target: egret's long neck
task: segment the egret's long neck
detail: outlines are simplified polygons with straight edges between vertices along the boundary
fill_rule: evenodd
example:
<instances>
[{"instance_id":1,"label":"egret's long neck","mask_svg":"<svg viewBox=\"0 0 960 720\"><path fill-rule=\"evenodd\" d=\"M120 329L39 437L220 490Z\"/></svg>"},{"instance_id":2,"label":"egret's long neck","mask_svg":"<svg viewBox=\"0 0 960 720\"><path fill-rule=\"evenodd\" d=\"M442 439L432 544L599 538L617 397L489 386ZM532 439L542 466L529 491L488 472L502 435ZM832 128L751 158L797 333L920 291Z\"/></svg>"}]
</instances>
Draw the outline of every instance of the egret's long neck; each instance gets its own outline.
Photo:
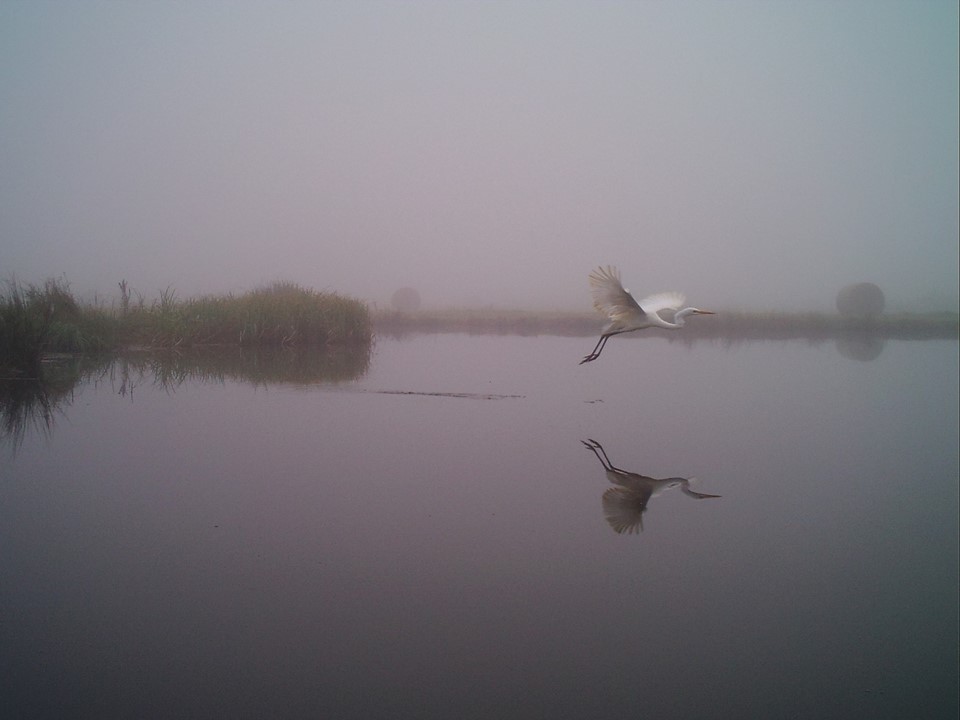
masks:
<instances>
[{"instance_id":1,"label":"egret's long neck","mask_svg":"<svg viewBox=\"0 0 960 720\"><path fill-rule=\"evenodd\" d=\"M679 310L675 315L673 325L676 327L683 327L685 324L685 318L695 312L695 308L690 307Z\"/></svg>"},{"instance_id":2,"label":"egret's long neck","mask_svg":"<svg viewBox=\"0 0 960 720\"><path fill-rule=\"evenodd\" d=\"M684 326L684 316L685 310L682 310L675 313L673 322L665 320L656 313L653 314L652 323L654 325L666 329L678 329Z\"/></svg>"}]
</instances>

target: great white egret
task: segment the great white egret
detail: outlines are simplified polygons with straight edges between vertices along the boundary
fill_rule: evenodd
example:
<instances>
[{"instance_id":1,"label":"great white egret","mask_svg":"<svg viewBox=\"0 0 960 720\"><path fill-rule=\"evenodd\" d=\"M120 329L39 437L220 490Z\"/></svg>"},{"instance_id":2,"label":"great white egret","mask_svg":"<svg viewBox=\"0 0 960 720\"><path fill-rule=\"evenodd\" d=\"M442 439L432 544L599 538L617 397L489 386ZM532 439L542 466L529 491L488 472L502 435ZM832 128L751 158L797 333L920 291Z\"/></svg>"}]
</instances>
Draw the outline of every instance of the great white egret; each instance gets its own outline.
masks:
<instances>
[{"instance_id":1,"label":"great white egret","mask_svg":"<svg viewBox=\"0 0 960 720\"><path fill-rule=\"evenodd\" d=\"M598 268L588 275L595 308L606 315L609 319L594 350L582 359L581 364L597 359L610 336L651 327L678 329L684 326L686 317L690 315L710 315L716 313L692 307L681 308L685 302L684 294L676 292L664 292L646 297L638 303L631 294L621 283L618 270L610 266ZM666 320L658 314L665 309L675 311L672 322Z\"/></svg>"},{"instance_id":2,"label":"great white egret","mask_svg":"<svg viewBox=\"0 0 960 720\"><path fill-rule=\"evenodd\" d=\"M617 534L637 533L643 529L642 518L650 499L673 487L679 487L683 493L696 499L718 498L722 496L695 492L689 488L691 479L676 477L659 479L629 472L612 465L604 449L596 440L580 441L597 456L603 466L608 480L616 486L605 491L602 497L602 504L606 520Z\"/></svg>"}]
</instances>

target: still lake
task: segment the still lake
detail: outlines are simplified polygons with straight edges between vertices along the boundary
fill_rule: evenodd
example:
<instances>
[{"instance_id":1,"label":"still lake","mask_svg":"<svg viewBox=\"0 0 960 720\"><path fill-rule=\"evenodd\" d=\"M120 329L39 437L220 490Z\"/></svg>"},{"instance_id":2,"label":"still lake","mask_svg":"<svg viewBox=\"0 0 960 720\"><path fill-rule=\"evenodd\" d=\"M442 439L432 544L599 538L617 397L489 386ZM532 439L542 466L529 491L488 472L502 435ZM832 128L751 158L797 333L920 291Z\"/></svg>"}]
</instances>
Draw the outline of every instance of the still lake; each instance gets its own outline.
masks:
<instances>
[{"instance_id":1,"label":"still lake","mask_svg":"<svg viewBox=\"0 0 960 720\"><path fill-rule=\"evenodd\" d=\"M597 362L579 366L593 338L430 335L377 341L365 374L335 383L248 381L237 375L160 382L145 373L130 381L115 370L89 378L71 392L47 432L30 429L0 447L0 707L8 718L956 718L958 709L958 342L888 342L864 362L830 342L687 343L652 338L614 339ZM641 521L619 534L605 514L640 515L637 487L615 490L587 439L599 443L615 467L651 478L697 478L688 489L719 498L698 498L676 487L649 498Z\"/></svg>"}]
</instances>

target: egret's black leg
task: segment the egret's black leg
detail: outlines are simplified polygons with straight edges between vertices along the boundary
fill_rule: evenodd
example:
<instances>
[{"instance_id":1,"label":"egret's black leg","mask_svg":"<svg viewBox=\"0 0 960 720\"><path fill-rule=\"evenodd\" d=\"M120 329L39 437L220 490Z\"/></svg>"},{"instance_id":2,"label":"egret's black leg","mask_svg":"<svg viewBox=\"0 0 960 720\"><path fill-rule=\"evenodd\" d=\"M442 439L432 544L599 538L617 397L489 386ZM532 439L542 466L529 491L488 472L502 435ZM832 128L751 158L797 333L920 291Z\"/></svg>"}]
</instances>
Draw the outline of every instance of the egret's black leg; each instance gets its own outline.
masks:
<instances>
[{"instance_id":1,"label":"egret's black leg","mask_svg":"<svg viewBox=\"0 0 960 720\"><path fill-rule=\"evenodd\" d=\"M588 355L581 360L580 363L582 366L585 362L589 362L592 360L596 360L598 355L601 355L598 351L603 343L603 335L601 335L599 340L597 340L597 344L593 346L593 351Z\"/></svg>"},{"instance_id":2,"label":"egret's black leg","mask_svg":"<svg viewBox=\"0 0 960 720\"><path fill-rule=\"evenodd\" d=\"M605 347L609 338L612 335L605 335L602 339L602 343L599 348L599 349L596 354L598 358Z\"/></svg>"},{"instance_id":3,"label":"egret's black leg","mask_svg":"<svg viewBox=\"0 0 960 720\"><path fill-rule=\"evenodd\" d=\"M583 359L580 363L581 364L597 359L602 351L602 350L611 334L603 334L600 338L593 351Z\"/></svg>"}]
</instances>

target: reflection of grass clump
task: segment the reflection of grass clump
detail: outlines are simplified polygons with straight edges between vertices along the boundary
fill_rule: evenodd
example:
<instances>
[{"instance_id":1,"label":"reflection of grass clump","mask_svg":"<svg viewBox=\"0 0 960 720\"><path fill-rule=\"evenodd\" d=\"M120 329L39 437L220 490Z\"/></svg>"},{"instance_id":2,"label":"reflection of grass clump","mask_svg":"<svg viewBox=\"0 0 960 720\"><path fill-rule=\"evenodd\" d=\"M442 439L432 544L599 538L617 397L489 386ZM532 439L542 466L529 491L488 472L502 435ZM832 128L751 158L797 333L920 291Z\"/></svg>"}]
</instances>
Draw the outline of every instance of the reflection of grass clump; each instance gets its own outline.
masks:
<instances>
[{"instance_id":1,"label":"reflection of grass clump","mask_svg":"<svg viewBox=\"0 0 960 720\"><path fill-rule=\"evenodd\" d=\"M104 371L104 362L91 358L63 356L52 362L43 361L41 370L36 377L16 376L0 376L0 441L8 440L16 450L30 429L46 433L52 429L55 419L72 401L74 388L80 380Z\"/></svg>"},{"instance_id":2,"label":"reflection of grass clump","mask_svg":"<svg viewBox=\"0 0 960 720\"><path fill-rule=\"evenodd\" d=\"M229 379L259 386L278 384L301 386L356 380L368 371L372 346L364 344L320 351L306 347L268 347L258 348L226 347L198 347L191 350L173 352L129 353L119 358L110 371L120 372L122 386L135 386L148 382L171 390L188 381L221 383Z\"/></svg>"},{"instance_id":3,"label":"reflection of grass clump","mask_svg":"<svg viewBox=\"0 0 960 720\"><path fill-rule=\"evenodd\" d=\"M0 379L0 439L7 438L12 442L14 448L19 447L28 429L32 428L44 433L49 432L53 424L57 403L54 394L49 391L48 386L38 378L26 378Z\"/></svg>"},{"instance_id":4,"label":"reflection of grass clump","mask_svg":"<svg viewBox=\"0 0 960 720\"><path fill-rule=\"evenodd\" d=\"M151 385L172 391L187 382L222 383L229 380L263 386L280 384L300 387L356 380L368 371L371 353L371 343L332 348L290 347L244 348L238 346L202 347L180 351L129 352L116 357L108 355L63 355L42 359L38 374L32 377L19 374L0 375L0 443L9 442L15 451L29 432L49 433L53 428L55 419L72 403L74 388L82 382L107 380L120 395L132 397L139 386Z\"/></svg>"}]
</instances>

